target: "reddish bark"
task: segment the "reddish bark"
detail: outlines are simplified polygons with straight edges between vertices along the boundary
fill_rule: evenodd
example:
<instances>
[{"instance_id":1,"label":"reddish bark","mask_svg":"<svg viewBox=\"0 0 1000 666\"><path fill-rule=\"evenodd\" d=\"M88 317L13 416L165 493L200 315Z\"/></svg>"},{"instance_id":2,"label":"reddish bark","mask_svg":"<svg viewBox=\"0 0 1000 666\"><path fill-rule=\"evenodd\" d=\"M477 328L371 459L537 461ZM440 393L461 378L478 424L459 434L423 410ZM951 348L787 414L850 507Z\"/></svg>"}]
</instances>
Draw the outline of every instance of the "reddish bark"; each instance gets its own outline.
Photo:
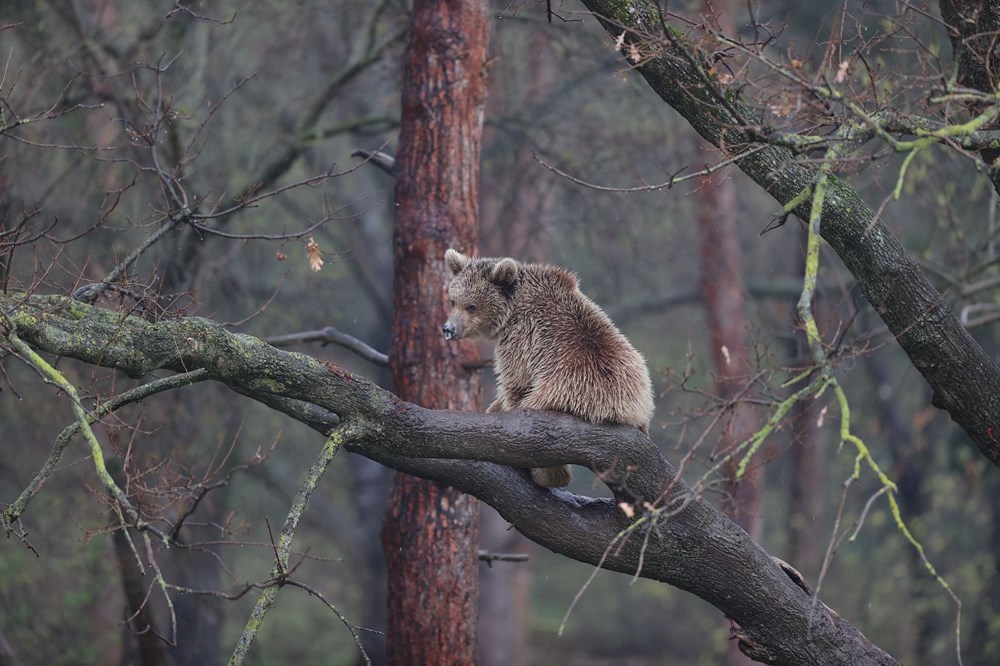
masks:
<instances>
[{"instance_id":1,"label":"reddish bark","mask_svg":"<svg viewBox=\"0 0 1000 666\"><path fill-rule=\"evenodd\" d=\"M476 353L471 345L446 343L440 329L447 315L445 251L451 246L470 253L476 248L478 178L485 89L487 12L485 0L416 1L404 63L401 131L395 164L397 209L394 236L394 319L390 357L396 392L403 399L436 409L479 410L480 390L478 374L463 369L463 363L474 360ZM476 655L478 507L475 499L444 486L398 473L382 532L389 582L387 654L389 664L472 664Z\"/></svg>"},{"instance_id":2,"label":"reddish bark","mask_svg":"<svg viewBox=\"0 0 1000 666\"><path fill-rule=\"evenodd\" d=\"M705 309L717 395L727 398L734 396L748 377L750 365L741 261L735 216L735 193L731 179L712 178L703 183L699 191L699 239L701 274L701 291ZM729 483L731 500L725 511L755 539L759 539L761 528L759 507L762 470L759 464L750 464L742 481ZM750 406L736 402L724 424L719 448L726 452L760 428L757 418ZM730 475L734 475L741 456L737 455L732 460Z\"/></svg>"},{"instance_id":3,"label":"reddish bark","mask_svg":"<svg viewBox=\"0 0 1000 666\"><path fill-rule=\"evenodd\" d=\"M698 208L699 212L700 284L706 315L717 395L730 399L742 388L751 367L748 352L751 342L748 335L741 253L739 244L734 181L723 172L705 180L699 190ZM734 457L729 468L730 481L727 485L731 503L723 509L758 542L762 533L761 505L763 472L759 459L750 465L741 481L733 481L741 455ZM760 427L756 414L747 404L737 402L725 423L719 446L724 452L739 444ZM741 10L733 0L716 0L705 5L722 32L732 35L737 33L734 16Z\"/></svg>"},{"instance_id":4,"label":"reddish bark","mask_svg":"<svg viewBox=\"0 0 1000 666\"><path fill-rule=\"evenodd\" d=\"M748 377L750 365L741 259L736 220L735 189L732 178L717 176L704 181L699 190L698 209L699 213L700 285L706 316L717 395L726 399L735 397ZM729 496L723 510L757 542L763 530L761 509L763 470L759 453L739 481L735 480L736 468L743 455L736 454L730 462L726 487ZM723 419L723 429L718 445L721 451L729 451L754 433L760 425L752 408L747 403L737 402ZM753 662L739 650L737 641L729 641L724 662L729 666L741 666Z\"/></svg>"}]
</instances>

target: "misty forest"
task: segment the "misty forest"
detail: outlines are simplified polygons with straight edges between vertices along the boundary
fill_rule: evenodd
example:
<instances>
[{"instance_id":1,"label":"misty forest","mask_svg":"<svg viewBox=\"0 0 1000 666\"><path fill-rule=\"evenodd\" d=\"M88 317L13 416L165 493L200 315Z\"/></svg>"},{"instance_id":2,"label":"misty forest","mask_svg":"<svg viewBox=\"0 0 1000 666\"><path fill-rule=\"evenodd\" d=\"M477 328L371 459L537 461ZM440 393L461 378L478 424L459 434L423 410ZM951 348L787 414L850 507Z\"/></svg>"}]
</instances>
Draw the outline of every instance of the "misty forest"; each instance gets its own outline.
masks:
<instances>
[{"instance_id":1,"label":"misty forest","mask_svg":"<svg viewBox=\"0 0 1000 666\"><path fill-rule=\"evenodd\" d=\"M609 665L998 664L1000 648L1000 4L986 0L682 0L157 0L2 0L0 21L0 665L360 664ZM485 340L447 340L448 251L565 266L647 361L657 408L648 432L539 409L486 413L497 392L494 346ZM568 488L541 488L527 470L564 465L575 470Z\"/></svg>"}]
</instances>

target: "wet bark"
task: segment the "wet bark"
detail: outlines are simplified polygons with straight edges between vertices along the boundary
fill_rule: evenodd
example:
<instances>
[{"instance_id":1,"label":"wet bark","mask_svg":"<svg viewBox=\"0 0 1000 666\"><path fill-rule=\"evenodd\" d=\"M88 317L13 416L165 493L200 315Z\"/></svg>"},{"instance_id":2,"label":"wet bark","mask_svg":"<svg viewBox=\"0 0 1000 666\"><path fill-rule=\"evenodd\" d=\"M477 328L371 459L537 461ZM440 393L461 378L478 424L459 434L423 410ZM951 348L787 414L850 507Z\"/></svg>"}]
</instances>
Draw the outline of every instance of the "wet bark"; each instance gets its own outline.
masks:
<instances>
[{"instance_id":1,"label":"wet bark","mask_svg":"<svg viewBox=\"0 0 1000 666\"><path fill-rule=\"evenodd\" d=\"M395 164L394 293L393 339L389 356L395 389L402 399L436 409L479 410L481 393L478 373L462 367L476 358L472 345L447 343L439 331L447 312L446 287L449 277L443 256L450 246L469 253L475 250L478 215L478 178L485 92L487 10L485 1L450 0L446 2L415 1L410 36L404 59L401 132ZM478 505L475 499L445 484L400 474L395 479L382 533L388 573L387 655L389 664L473 664L476 658L476 622L478 599Z\"/></svg>"}]
</instances>

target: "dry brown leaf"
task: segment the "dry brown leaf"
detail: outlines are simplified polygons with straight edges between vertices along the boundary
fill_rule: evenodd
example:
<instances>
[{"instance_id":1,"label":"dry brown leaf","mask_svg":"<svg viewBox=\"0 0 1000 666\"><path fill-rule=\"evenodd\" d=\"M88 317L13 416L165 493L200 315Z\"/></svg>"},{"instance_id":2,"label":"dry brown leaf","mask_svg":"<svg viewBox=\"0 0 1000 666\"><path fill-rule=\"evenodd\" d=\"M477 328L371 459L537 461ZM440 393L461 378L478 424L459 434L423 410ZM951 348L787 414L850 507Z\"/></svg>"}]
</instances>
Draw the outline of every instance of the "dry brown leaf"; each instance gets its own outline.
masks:
<instances>
[{"instance_id":1,"label":"dry brown leaf","mask_svg":"<svg viewBox=\"0 0 1000 666\"><path fill-rule=\"evenodd\" d=\"M628 58L631 62L635 63L639 63L641 59L640 53L638 47L634 44L629 44L629 53Z\"/></svg>"},{"instance_id":2,"label":"dry brown leaf","mask_svg":"<svg viewBox=\"0 0 1000 666\"><path fill-rule=\"evenodd\" d=\"M835 79L835 83L842 83L846 80L848 73L849 68L849 64L846 60L841 62L838 66L838 70Z\"/></svg>"},{"instance_id":3,"label":"dry brown leaf","mask_svg":"<svg viewBox=\"0 0 1000 666\"><path fill-rule=\"evenodd\" d=\"M310 237L308 240L306 247L308 260L310 265L310 269L314 272L320 271L324 263L322 258L320 249L314 238Z\"/></svg>"}]
</instances>

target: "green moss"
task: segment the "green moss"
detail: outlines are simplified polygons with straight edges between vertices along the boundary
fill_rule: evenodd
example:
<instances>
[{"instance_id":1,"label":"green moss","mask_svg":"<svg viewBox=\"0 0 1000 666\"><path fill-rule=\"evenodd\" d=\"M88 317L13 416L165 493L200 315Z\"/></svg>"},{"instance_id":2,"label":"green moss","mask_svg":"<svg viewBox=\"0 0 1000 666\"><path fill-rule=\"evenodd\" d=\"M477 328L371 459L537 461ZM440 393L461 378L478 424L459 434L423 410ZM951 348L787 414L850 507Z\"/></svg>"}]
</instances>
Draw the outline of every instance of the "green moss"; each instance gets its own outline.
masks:
<instances>
[{"instance_id":1,"label":"green moss","mask_svg":"<svg viewBox=\"0 0 1000 666\"><path fill-rule=\"evenodd\" d=\"M262 377L255 382L257 387L275 395L282 395L286 392L288 387L282 382L266 377Z\"/></svg>"},{"instance_id":2,"label":"green moss","mask_svg":"<svg viewBox=\"0 0 1000 666\"><path fill-rule=\"evenodd\" d=\"M15 310L11 316L11 320L15 326L15 327L25 329L32 329L38 326L40 322L39 318L21 310Z\"/></svg>"}]
</instances>

